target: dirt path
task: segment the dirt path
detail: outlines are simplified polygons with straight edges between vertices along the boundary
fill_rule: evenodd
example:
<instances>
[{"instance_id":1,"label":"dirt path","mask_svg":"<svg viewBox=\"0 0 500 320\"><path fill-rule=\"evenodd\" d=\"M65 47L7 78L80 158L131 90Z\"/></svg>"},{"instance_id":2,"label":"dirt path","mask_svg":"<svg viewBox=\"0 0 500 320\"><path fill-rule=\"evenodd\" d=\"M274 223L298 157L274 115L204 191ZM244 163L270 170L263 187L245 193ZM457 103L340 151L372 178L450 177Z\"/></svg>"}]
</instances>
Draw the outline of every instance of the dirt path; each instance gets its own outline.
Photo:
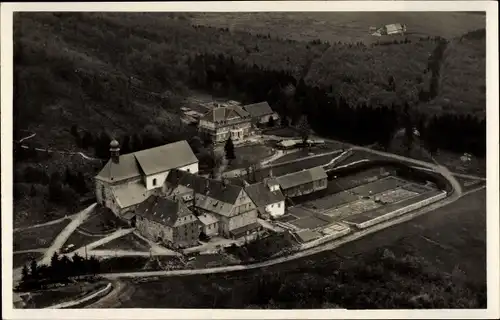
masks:
<instances>
[{"instance_id":1,"label":"dirt path","mask_svg":"<svg viewBox=\"0 0 500 320\"><path fill-rule=\"evenodd\" d=\"M88 156L81 152L77 152L63 151L53 149L33 148L31 148L25 145L21 145L21 148L25 149L29 149L42 152L55 153L65 154L72 155L78 155L87 160L94 161L102 161L102 159L100 159Z\"/></svg>"},{"instance_id":2,"label":"dirt path","mask_svg":"<svg viewBox=\"0 0 500 320\"><path fill-rule=\"evenodd\" d=\"M74 251L73 253L83 254L85 252L85 248L88 251L111 241L126 235L130 233L135 229L131 228L128 228L126 229L120 229L107 236L89 244Z\"/></svg>"},{"instance_id":3,"label":"dirt path","mask_svg":"<svg viewBox=\"0 0 500 320\"><path fill-rule=\"evenodd\" d=\"M23 231L35 228L46 226L59 223L66 220L67 219L73 219L75 215L71 215L47 222L29 226L23 227L21 227L13 229L13 232Z\"/></svg>"},{"instance_id":4,"label":"dirt path","mask_svg":"<svg viewBox=\"0 0 500 320\"><path fill-rule=\"evenodd\" d=\"M161 255L181 255L181 254L172 250L170 250L157 244L143 236L136 230L135 230L133 234L140 238L149 244L151 248L151 252L160 254Z\"/></svg>"},{"instance_id":5,"label":"dirt path","mask_svg":"<svg viewBox=\"0 0 500 320\"><path fill-rule=\"evenodd\" d=\"M414 218L452 203L459 199L456 197L450 197L443 200L424 207L390 221L378 224L366 230L359 231L325 244L298 252L292 255L278 258L258 263L247 265L240 265L200 269L182 270L160 271L133 272L117 273L101 274L101 276L112 279L119 278L152 277L161 276L182 276L200 274L205 274L224 273L229 272L255 269L274 265L305 257L324 251L336 248L343 244L350 242L370 234L384 229L388 227L408 221ZM462 194L464 195L481 190L483 186Z\"/></svg>"},{"instance_id":6,"label":"dirt path","mask_svg":"<svg viewBox=\"0 0 500 320\"><path fill-rule=\"evenodd\" d=\"M48 248L36 248L34 249L24 250L14 251L13 254L17 254L32 253L45 253L47 249Z\"/></svg>"},{"instance_id":7,"label":"dirt path","mask_svg":"<svg viewBox=\"0 0 500 320\"><path fill-rule=\"evenodd\" d=\"M46 251L44 256L39 263L48 265L52 256L55 252L58 252L78 226L86 220L94 209L96 205L96 202L74 216L73 219L63 230L55 239L50 247Z\"/></svg>"},{"instance_id":8,"label":"dirt path","mask_svg":"<svg viewBox=\"0 0 500 320\"><path fill-rule=\"evenodd\" d=\"M88 255L92 255L98 257L115 257L136 256L140 256L144 257L153 256L177 256L177 253L168 251L164 252L143 251L132 251L117 249L119 250L106 249L101 250L92 250L88 251Z\"/></svg>"}]
</instances>

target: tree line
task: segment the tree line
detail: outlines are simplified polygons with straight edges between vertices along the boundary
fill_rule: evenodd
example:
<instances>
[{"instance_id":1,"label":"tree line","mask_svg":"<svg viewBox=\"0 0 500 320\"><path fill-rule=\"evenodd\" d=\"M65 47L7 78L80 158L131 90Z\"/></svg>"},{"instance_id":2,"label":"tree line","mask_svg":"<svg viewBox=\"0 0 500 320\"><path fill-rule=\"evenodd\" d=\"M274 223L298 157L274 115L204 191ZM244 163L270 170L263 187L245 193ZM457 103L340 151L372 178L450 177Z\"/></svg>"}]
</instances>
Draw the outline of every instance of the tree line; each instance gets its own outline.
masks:
<instances>
[{"instance_id":1,"label":"tree line","mask_svg":"<svg viewBox=\"0 0 500 320\"><path fill-rule=\"evenodd\" d=\"M22 271L22 277L17 289L21 291L29 291L42 289L58 283L69 283L71 278L73 278L88 275L97 275L100 271L100 262L96 257L92 256L88 258L79 256L76 252L71 258L65 255L61 256L55 252L51 258L50 265L39 265L36 260L32 259L30 263L23 266Z\"/></svg>"},{"instance_id":2,"label":"tree line","mask_svg":"<svg viewBox=\"0 0 500 320\"><path fill-rule=\"evenodd\" d=\"M422 141L435 151L441 149L456 152L467 152L483 157L486 153L486 119L479 119L469 115L459 114L451 112L431 115L418 110L418 103L403 100L399 103L388 105L381 104L370 105L365 101L355 103L347 101L343 96L334 94L334 89L308 85L303 79L295 79L291 74L284 71L267 70L255 65L237 64L232 57L223 55L199 54L189 60L191 73L191 84L201 89L221 91L231 96L235 92L244 93L246 102L268 101L273 108L283 118L290 118L293 126L305 114L313 130L323 135L356 144L364 144L379 143L385 147L399 128L406 128L408 133L412 127L419 130ZM430 71L438 74L443 51L446 45L444 40L438 43L438 48L429 63ZM438 90L436 81L431 81L430 87L418 93L420 102L428 101ZM389 74L387 86L394 87L399 85Z\"/></svg>"}]
</instances>

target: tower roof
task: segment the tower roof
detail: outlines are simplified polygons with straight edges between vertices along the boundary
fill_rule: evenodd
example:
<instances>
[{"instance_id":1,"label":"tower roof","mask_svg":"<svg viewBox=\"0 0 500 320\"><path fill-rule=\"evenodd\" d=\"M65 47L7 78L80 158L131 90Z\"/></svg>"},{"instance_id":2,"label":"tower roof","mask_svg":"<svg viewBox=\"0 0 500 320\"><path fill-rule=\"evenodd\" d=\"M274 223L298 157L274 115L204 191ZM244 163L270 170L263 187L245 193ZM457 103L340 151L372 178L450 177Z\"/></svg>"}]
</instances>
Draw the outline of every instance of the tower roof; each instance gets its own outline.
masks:
<instances>
[{"instance_id":1,"label":"tower roof","mask_svg":"<svg viewBox=\"0 0 500 320\"><path fill-rule=\"evenodd\" d=\"M113 139L110 143L110 148L119 148L119 142L117 140Z\"/></svg>"}]
</instances>

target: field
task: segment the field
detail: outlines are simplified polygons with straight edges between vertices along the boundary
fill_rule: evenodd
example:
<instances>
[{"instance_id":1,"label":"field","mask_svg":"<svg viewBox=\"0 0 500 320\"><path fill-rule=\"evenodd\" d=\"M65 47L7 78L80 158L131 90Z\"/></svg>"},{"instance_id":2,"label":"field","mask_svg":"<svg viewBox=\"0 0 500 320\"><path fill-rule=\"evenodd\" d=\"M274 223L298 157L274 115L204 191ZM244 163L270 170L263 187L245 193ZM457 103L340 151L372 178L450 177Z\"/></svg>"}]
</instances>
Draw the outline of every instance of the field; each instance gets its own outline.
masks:
<instances>
[{"instance_id":1,"label":"field","mask_svg":"<svg viewBox=\"0 0 500 320\"><path fill-rule=\"evenodd\" d=\"M251 145L247 146L235 147L235 153L236 159L231 161L231 162L228 166L228 170L248 168L250 166L257 163L263 159L272 155L274 153L269 146L259 144L257 145Z\"/></svg>"},{"instance_id":2,"label":"field","mask_svg":"<svg viewBox=\"0 0 500 320\"><path fill-rule=\"evenodd\" d=\"M306 308L319 308L331 305L348 308L413 308L418 307L410 303L411 298L420 294L437 292L430 297L431 303L422 307L427 308L467 308L467 303L473 303L474 299L482 299L476 307L485 307L486 253L486 199L484 190L466 196L452 204L406 222L346 244L335 250L260 270L205 276L180 277L142 283L136 286L133 295L122 299L120 307L159 308L241 308L267 308L271 307ZM386 265L379 265L383 260L378 254L381 250L401 261L414 261L417 268L408 272ZM335 294L321 295L323 301L313 301L314 294L310 291L312 287L327 290L334 290ZM294 293L293 298L285 295L287 288ZM437 304L439 299L446 301L444 305ZM342 274L338 276L331 270L336 270ZM362 295L367 295L365 299L356 299ZM170 296L168 300L164 299L165 295ZM270 299L276 303L271 306Z\"/></svg>"},{"instance_id":3,"label":"field","mask_svg":"<svg viewBox=\"0 0 500 320\"><path fill-rule=\"evenodd\" d=\"M37 260L43 256L43 253L39 252L28 252L26 253L14 253L13 256L13 268L17 268L27 264L33 260Z\"/></svg>"},{"instance_id":4,"label":"field","mask_svg":"<svg viewBox=\"0 0 500 320\"><path fill-rule=\"evenodd\" d=\"M103 238L105 237L100 235L95 235L83 233L81 232L77 229L69 237L64 245L65 246L72 244L73 244L75 250L82 247L86 246Z\"/></svg>"},{"instance_id":5,"label":"field","mask_svg":"<svg viewBox=\"0 0 500 320\"><path fill-rule=\"evenodd\" d=\"M338 153L331 153L332 159L337 156L341 153L341 148L342 148L341 144L333 143L326 143L326 144L310 148L302 149L298 151L292 152L281 157L276 160L271 162L271 165L284 163L289 161L300 160L300 159L325 153L329 153L331 152L338 151Z\"/></svg>"},{"instance_id":6,"label":"field","mask_svg":"<svg viewBox=\"0 0 500 320\"><path fill-rule=\"evenodd\" d=\"M486 116L486 49L486 38L485 33L476 33L462 37L451 42L445 52L445 59L442 68L440 83L441 90L439 96L433 102L434 105L438 105L445 111L467 111L467 113L483 118Z\"/></svg>"},{"instance_id":7,"label":"field","mask_svg":"<svg viewBox=\"0 0 500 320\"><path fill-rule=\"evenodd\" d=\"M126 227L127 224L115 216L112 211L103 207L97 206L95 210L94 214L81 224L78 229L88 234L103 235L110 234L115 231L116 231L118 227Z\"/></svg>"},{"instance_id":8,"label":"field","mask_svg":"<svg viewBox=\"0 0 500 320\"><path fill-rule=\"evenodd\" d=\"M283 12L275 12L271 13L216 13L188 14L189 19L196 24L228 28L232 31L242 31L265 35L269 33L273 36L301 41L310 41L318 39L331 42L341 41L346 42L373 41L373 37L369 36L368 30L370 26L380 26L391 23L406 23L408 27L408 34L422 36L440 36L451 38L459 36L471 30L481 28L485 22L484 16L464 13L446 12L421 12L417 13L403 12L381 12L374 15L367 12Z\"/></svg>"},{"instance_id":9,"label":"field","mask_svg":"<svg viewBox=\"0 0 500 320\"><path fill-rule=\"evenodd\" d=\"M376 218L384 215L401 208L408 206L412 204L423 200L440 193L440 191L432 191L422 194L413 194L403 199L399 202L390 203L385 206L380 206L371 210L368 210L359 214L355 213L344 220L348 222L357 224L369 221Z\"/></svg>"},{"instance_id":10,"label":"field","mask_svg":"<svg viewBox=\"0 0 500 320\"><path fill-rule=\"evenodd\" d=\"M49 247L58 234L68 225L68 221L63 221L58 223L50 225L18 231L13 233L13 252L17 251Z\"/></svg>"},{"instance_id":11,"label":"field","mask_svg":"<svg viewBox=\"0 0 500 320\"><path fill-rule=\"evenodd\" d=\"M98 247L94 248L96 250L116 250L135 251L148 252L150 249L150 245L145 241L132 233L130 233L124 236L110 241Z\"/></svg>"}]
</instances>

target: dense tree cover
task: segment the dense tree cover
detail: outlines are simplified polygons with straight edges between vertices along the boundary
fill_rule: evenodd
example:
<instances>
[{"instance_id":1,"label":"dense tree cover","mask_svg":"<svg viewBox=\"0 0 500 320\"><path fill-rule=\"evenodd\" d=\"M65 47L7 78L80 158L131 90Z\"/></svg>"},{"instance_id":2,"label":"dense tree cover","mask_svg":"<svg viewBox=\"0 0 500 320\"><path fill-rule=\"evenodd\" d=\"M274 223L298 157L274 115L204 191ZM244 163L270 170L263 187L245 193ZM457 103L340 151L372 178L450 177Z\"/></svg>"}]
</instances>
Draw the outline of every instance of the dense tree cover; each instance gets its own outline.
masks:
<instances>
[{"instance_id":1,"label":"dense tree cover","mask_svg":"<svg viewBox=\"0 0 500 320\"><path fill-rule=\"evenodd\" d=\"M369 144L377 142L386 146L399 128L407 128L406 132L413 132L413 126L418 129L424 142L432 149L440 148L458 152L468 152L484 157L486 149L486 126L485 119L479 119L469 115L453 113L446 113L430 115L418 109L417 102L426 103L431 92L440 90L431 83L428 89L424 88L414 97L422 101L403 100L397 105L370 104L366 102L350 103L342 96L337 96L330 92L328 88L311 87L303 80L296 81L291 75L283 71L264 70L257 66L236 64L231 57L220 55L197 55L192 61L192 74L198 85L205 89L224 88L228 91L232 88L245 92L249 100L256 101L267 100L282 117L290 117L293 123L298 121L305 114L310 124L318 133L356 144ZM446 42L442 40L438 42L439 48L428 64L431 73L439 73L440 67L440 58ZM199 73L206 75L200 83Z\"/></svg>"},{"instance_id":2,"label":"dense tree cover","mask_svg":"<svg viewBox=\"0 0 500 320\"><path fill-rule=\"evenodd\" d=\"M76 252L71 258L65 255L60 256L55 252L51 258L50 265L39 265L36 260L32 260L29 265L24 265L22 269L22 276L21 281L17 289L23 291L38 290L57 283L65 283L69 282L71 278L87 275L94 275L100 272L100 261L93 256L88 258L79 256Z\"/></svg>"},{"instance_id":3,"label":"dense tree cover","mask_svg":"<svg viewBox=\"0 0 500 320\"><path fill-rule=\"evenodd\" d=\"M172 125L172 119L158 123L167 116L164 110L178 110L178 95L185 94L188 87L200 88L235 96L249 102L267 100L284 115L293 114L292 121L303 113L307 114L312 127L321 133L359 143L387 139L394 128L400 126L401 110L407 104L423 114L433 110L430 101L446 87L441 68L447 58L448 42L440 38L426 38L368 45L361 43L326 43L321 41L303 42L203 26L193 26L179 15L144 13L117 14L113 13L32 13L15 15L15 128L19 128L42 116L54 113L52 106L67 99L62 116L78 122L83 132L82 145L92 145L90 135L100 131L104 120L114 129L119 128L123 134L129 125L139 131L148 124L159 125L160 129ZM484 123L469 116L456 116L456 110L446 110L432 121L426 116L419 129L427 129L429 137L439 134L440 141L436 147L482 154L485 148ZM293 95L284 94L291 85L293 89ZM464 131L478 135L465 137ZM465 83L461 81L460 90L464 91ZM75 118L89 119L86 123Z\"/></svg>"}]
</instances>

